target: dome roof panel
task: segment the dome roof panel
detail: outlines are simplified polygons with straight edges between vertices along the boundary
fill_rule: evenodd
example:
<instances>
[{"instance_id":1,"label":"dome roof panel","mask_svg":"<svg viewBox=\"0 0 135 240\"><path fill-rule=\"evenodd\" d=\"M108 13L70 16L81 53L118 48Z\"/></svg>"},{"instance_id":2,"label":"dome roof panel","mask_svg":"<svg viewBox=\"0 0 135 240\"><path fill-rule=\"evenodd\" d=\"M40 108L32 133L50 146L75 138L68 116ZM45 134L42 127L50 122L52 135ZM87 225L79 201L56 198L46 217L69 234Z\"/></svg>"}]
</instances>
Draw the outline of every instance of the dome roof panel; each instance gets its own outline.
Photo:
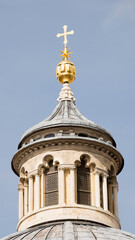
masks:
<instances>
[{"instance_id":1,"label":"dome roof panel","mask_svg":"<svg viewBox=\"0 0 135 240\"><path fill-rule=\"evenodd\" d=\"M47 225L45 224L41 225L31 228L25 230L21 232L16 233L3 238L0 240L15 240L13 239L20 240L40 240L44 240L42 239L50 240L54 240L52 239L59 240L94 240L99 239L106 240L135 240L135 235L121 230L104 226L97 224L91 223L77 222L65 221L65 222L49 224Z\"/></svg>"},{"instance_id":2,"label":"dome roof panel","mask_svg":"<svg viewBox=\"0 0 135 240\"><path fill-rule=\"evenodd\" d=\"M107 134L112 138L111 134L104 128L93 122L89 120L80 113L80 112L73 101L69 100L64 100L58 103L58 104L52 113L48 118L37 124L31 128L26 131L22 137L22 139L21 140L27 136L33 133L46 128L58 126L64 126L62 125L68 126L66 125L73 126L80 126L98 130Z\"/></svg>"}]
</instances>

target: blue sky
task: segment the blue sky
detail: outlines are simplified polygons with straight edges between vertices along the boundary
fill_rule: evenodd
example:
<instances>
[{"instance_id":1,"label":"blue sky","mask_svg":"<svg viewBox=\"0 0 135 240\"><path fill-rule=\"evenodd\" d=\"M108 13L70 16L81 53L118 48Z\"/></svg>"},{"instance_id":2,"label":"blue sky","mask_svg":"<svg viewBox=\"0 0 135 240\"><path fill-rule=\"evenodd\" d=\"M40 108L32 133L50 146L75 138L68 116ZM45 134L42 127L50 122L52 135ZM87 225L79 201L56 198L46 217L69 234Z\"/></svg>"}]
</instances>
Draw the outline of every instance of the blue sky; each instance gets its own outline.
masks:
<instances>
[{"instance_id":1,"label":"blue sky","mask_svg":"<svg viewBox=\"0 0 135 240\"><path fill-rule=\"evenodd\" d=\"M69 30L74 29L75 33L74 36L69 36L68 41L68 45L73 53L72 58L77 70L77 76L75 81L71 85L72 90L76 99L76 104L82 114L91 120L96 122L111 132L117 143L118 150L121 152L125 160L125 167L118 177L119 185L119 216L123 230L135 233L134 221L135 217L135 194L134 177L135 161L134 157L135 127L135 109L134 105L135 101L135 0L70 0L66 1L62 0L0 0L0 103L1 115L0 119L1 133L1 138L0 151L1 155L0 182L0 237L16 231L17 220L18 216L18 194L17 190L18 182L18 178L11 170L11 159L16 150L22 134L30 127L46 118L53 110L57 102L56 100L62 86L57 80L55 74L56 65L60 61L59 54L59 49L63 49L63 39L57 39L56 34L63 31L62 26L66 24Z\"/></svg>"}]
</instances>

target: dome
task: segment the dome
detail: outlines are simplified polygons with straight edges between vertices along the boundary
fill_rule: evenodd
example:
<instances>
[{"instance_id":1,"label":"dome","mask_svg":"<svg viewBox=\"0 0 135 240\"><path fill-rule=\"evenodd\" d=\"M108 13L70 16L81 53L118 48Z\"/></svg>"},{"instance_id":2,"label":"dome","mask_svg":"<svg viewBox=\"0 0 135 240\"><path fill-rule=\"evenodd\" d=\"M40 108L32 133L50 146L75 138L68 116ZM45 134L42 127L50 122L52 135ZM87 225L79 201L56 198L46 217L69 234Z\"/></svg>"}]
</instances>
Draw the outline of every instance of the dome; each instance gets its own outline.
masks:
<instances>
[{"instance_id":1,"label":"dome","mask_svg":"<svg viewBox=\"0 0 135 240\"><path fill-rule=\"evenodd\" d=\"M61 91L58 99L58 103L51 115L47 118L46 119L27 130L23 135L20 142L19 147L19 149L21 145L23 140L37 132L50 128L66 126L73 126L87 128L100 133L105 135L110 138L107 140L111 140L112 144L116 147L116 144L113 138L109 132L104 128L92 121L87 119L87 118L82 115L75 104L75 100L71 91L69 84L65 83Z\"/></svg>"},{"instance_id":2,"label":"dome","mask_svg":"<svg viewBox=\"0 0 135 240\"><path fill-rule=\"evenodd\" d=\"M100 240L98 239L107 240L126 240L131 239L129 240L135 239L135 235L132 234L121 230L104 226L99 224L84 222L78 222L64 221L66 222L61 222L57 223L57 222L50 224L45 224L30 228L23 231L19 232L16 233L3 238L0 240L15 240L13 239L20 240L39 240L37 239L43 240L41 239L52 240L54 239L57 240Z\"/></svg>"}]
</instances>

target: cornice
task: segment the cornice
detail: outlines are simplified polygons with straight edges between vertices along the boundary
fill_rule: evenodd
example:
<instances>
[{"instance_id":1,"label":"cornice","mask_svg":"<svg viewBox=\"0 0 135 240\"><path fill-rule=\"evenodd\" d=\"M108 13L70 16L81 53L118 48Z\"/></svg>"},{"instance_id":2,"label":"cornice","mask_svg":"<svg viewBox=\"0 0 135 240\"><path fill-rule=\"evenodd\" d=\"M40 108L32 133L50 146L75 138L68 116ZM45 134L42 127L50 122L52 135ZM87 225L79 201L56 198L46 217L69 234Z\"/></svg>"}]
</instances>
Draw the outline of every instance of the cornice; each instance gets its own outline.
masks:
<instances>
[{"instance_id":1,"label":"cornice","mask_svg":"<svg viewBox=\"0 0 135 240\"><path fill-rule=\"evenodd\" d=\"M67 149L69 148L70 150L73 149L77 150L78 148L82 147L82 151L90 151L94 153L99 153L103 155L108 157L108 159L112 160L116 163L117 169L117 175L122 169L124 164L124 160L122 156L118 150L116 148L109 144L102 141L99 141L95 139L78 137L77 138L73 136L59 136L61 137L56 137L52 139L42 139L31 143L18 150L15 154L12 160L12 168L14 172L18 175L19 175L19 170L23 163L27 161L30 157L35 156L44 150L58 150Z\"/></svg>"},{"instance_id":2,"label":"cornice","mask_svg":"<svg viewBox=\"0 0 135 240\"><path fill-rule=\"evenodd\" d=\"M109 137L112 141L114 147L116 147L116 143L112 136L111 135L111 134L101 129L96 128L94 127L90 127L86 125L81 125L79 121L78 124L77 124L70 122L71 123L66 122L68 123L55 124L51 125L51 123L49 126L45 126L41 128L39 128L36 130L32 131L25 136L22 137L20 142L18 146L18 150L19 149L26 139L32 137L34 135L39 133L39 135L42 131L54 129L59 129L59 128L61 129L62 127L67 128L78 128L78 127L82 129L82 130L84 129L89 131L90 130L96 133L98 133L102 134L101 138L101 140L103 136ZM43 139L38 139L40 140L35 140L38 141ZM108 142L109 144L109 141Z\"/></svg>"}]
</instances>

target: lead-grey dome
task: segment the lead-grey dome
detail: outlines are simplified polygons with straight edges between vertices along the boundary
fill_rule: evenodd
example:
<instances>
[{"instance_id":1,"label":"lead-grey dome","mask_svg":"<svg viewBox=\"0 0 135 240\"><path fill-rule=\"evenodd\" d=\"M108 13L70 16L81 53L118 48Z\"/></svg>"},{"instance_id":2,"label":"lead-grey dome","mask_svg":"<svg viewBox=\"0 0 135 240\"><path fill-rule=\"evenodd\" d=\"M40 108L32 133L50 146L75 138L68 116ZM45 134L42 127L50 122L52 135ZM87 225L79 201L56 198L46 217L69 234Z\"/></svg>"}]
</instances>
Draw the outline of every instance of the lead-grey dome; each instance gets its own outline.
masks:
<instances>
[{"instance_id":1,"label":"lead-grey dome","mask_svg":"<svg viewBox=\"0 0 135 240\"><path fill-rule=\"evenodd\" d=\"M20 240L54 240L105 240L131 240L135 239L135 235L129 233L121 230L104 226L92 223L77 222L65 221L65 222L49 224L47 226L46 224L24 230L25 231L15 233L15 234L10 235L3 238L0 240L15 240L13 239Z\"/></svg>"},{"instance_id":2,"label":"lead-grey dome","mask_svg":"<svg viewBox=\"0 0 135 240\"><path fill-rule=\"evenodd\" d=\"M75 99L72 92L70 86L69 88L69 84L65 83L62 88L58 99L57 98L58 103L51 115L47 118L41 122L32 127L25 132L22 137L19 145L18 148L20 148L26 139L30 137L34 134L43 130L48 129L64 127L79 127L91 130L100 133L102 138L102 134L107 136L107 139L109 136L109 142L111 138L111 141L114 147L116 147L116 144L113 138L109 132L104 128L92 121L83 116L78 109L75 104Z\"/></svg>"},{"instance_id":3,"label":"lead-grey dome","mask_svg":"<svg viewBox=\"0 0 135 240\"><path fill-rule=\"evenodd\" d=\"M23 135L21 140L22 140L29 135L34 133L35 132L42 130L46 128L50 128L60 126L78 126L90 128L95 130L100 131L105 133L111 137L114 144L115 146L115 142L110 133L104 128L93 122L89 120L80 113L80 112L73 101L69 100L62 100L64 101L60 101L50 116L41 122L32 127L26 131Z\"/></svg>"}]
</instances>

